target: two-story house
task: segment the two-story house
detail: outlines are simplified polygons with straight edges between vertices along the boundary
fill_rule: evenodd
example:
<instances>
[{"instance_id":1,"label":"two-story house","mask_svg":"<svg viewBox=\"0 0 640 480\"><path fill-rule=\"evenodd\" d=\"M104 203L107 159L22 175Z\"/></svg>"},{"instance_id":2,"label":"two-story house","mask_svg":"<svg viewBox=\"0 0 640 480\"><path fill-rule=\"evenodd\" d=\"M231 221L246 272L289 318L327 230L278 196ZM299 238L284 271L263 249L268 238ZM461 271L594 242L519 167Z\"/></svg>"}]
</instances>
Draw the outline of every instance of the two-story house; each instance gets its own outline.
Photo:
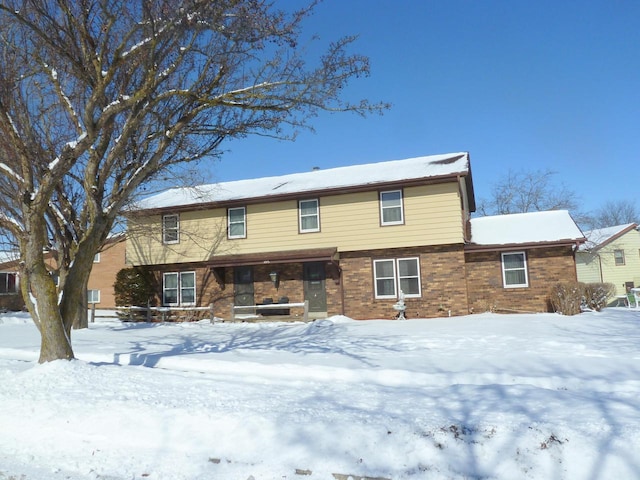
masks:
<instances>
[{"instance_id":1,"label":"two-story house","mask_svg":"<svg viewBox=\"0 0 640 480\"><path fill-rule=\"evenodd\" d=\"M125 268L125 253L126 237L124 233L111 235L95 256L87 287L87 300L89 304L101 309L110 309L116 306L115 302L114 285L117 273L120 269ZM0 254L0 309L11 310L22 310L25 306L20 289L19 256L18 252ZM53 275L56 268L55 256L53 251L45 252L45 259Z\"/></svg>"},{"instance_id":2,"label":"two-story house","mask_svg":"<svg viewBox=\"0 0 640 480\"><path fill-rule=\"evenodd\" d=\"M175 188L143 200L129 217L128 262L154 270L162 290L157 294L162 305L214 305L216 315L228 318L231 305L254 305L287 298L292 303L308 299L313 317L341 314L357 319L391 318L402 291L409 318L465 314L470 311L466 261L493 249L494 254L482 259L484 267L503 272L505 263L519 266L527 258L526 248L506 256L499 254L504 242L485 247L481 253L465 251L472 245L470 215L475 209L469 154L464 152L312 171L282 176L219 183L190 188ZM539 269L533 282L538 285L564 279L575 279L575 268L564 268L547 278L549 270ZM573 250L566 247L583 237L571 219L566 218L578 231L567 243L550 243L573 265ZM546 310L546 303L523 294L518 304L529 310ZM517 284L506 288L531 288L528 284ZM491 285L487 288L504 289L504 285Z\"/></svg>"},{"instance_id":3,"label":"two-story house","mask_svg":"<svg viewBox=\"0 0 640 480\"><path fill-rule=\"evenodd\" d=\"M216 314L227 316L230 304L245 305L260 303L266 298L288 297L291 302L309 301L312 314L316 316L344 314L354 318L390 318L402 289L411 314L432 315L443 296L466 299L466 288L461 276L452 276L451 272L464 270L465 225L475 207L468 153L451 154L337 168L273 177L227 182L191 188L172 189L144 200L129 221L130 240L127 244L127 258L133 265L148 265L158 272L163 305L216 304ZM449 306L457 313L466 313L466 300Z\"/></svg>"},{"instance_id":4,"label":"two-story house","mask_svg":"<svg viewBox=\"0 0 640 480\"><path fill-rule=\"evenodd\" d=\"M632 288L640 286L640 230L637 223L631 223L611 227L592 230L584 233L588 241L581 246L576 256L578 279L584 283L597 282L612 283L616 288L616 295L624 295Z\"/></svg>"}]
</instances>

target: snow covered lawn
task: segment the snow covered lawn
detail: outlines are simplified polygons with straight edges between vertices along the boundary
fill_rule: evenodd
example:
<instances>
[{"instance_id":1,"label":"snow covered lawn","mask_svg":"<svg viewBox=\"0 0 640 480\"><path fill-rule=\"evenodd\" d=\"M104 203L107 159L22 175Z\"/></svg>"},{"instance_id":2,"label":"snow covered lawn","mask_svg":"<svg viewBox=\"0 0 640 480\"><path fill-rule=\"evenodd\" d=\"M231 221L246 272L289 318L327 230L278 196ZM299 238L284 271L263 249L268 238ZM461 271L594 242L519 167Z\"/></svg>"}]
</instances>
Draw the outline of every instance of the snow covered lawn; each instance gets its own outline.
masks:
<instances>
[{"instance_id":1,"label":"snow covered lawn","mask_svg":"<svg viewBox=\"0 0 640 480\"><path fill-rule=\"evenodd\" d=\"M0 315L0 480L211 480L307 480L346 478L336 474L397 479L640 479L640 311L614 308L569 318L556 315L479 315L441 319L396 321L356 321L339 316L310 323L209 324L130 324L104 320L72 335L78 361L36 365L39 339L35 328L26 317Z\"/></svg>"}]
</instances>

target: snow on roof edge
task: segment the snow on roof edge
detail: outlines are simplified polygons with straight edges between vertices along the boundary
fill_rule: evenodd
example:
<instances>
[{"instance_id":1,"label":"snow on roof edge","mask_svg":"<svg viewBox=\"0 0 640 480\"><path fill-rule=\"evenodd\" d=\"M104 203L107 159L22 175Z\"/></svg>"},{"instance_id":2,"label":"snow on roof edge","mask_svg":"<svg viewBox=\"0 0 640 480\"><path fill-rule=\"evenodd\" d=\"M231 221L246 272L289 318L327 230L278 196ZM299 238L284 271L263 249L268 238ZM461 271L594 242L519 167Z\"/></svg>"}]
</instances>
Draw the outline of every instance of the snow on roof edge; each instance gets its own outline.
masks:
<instances>
[{"instance_id":1,"label":"snow on roof edge","mask_svg":"<svg viewBox=\"0 0 640 480\"><path fill-rule=\"evenodd\" d=\"M471 241L469 246L500 246L528 244L538 244L565 242L583 242L586 238L567 210L550 210L552 211L531 212L471 218Z\"/></svg>"},{"instance_id":2,"label":"snow on roof edge","mask_svg":"<svg viewBox=\"0 0 640 480\"><path fill-rule=\"evenodd\" d=\"M176 207L195 206L210 203L258 198L345 188L439 177L459 174L470 175L469 152L458 152L453 153L416 157L400 160L395 160L337 167L324 170L319 170L275 176L222 182L192 187L176 187L139 201L134 210L149 210Z\"/></svg>"},{"instance_id":3,"label":"snow on roof edge","mask_svg":"<svg viewBox=\"0 0 640 480\"><path fill-rule=\"evenodd\" d=\"M628 223L625 224L589 230L584 233L587 240L580 248L581 251L595 250L601 248L607 244L625 234L633 229L638 229L638 223Z\"/></svg>"}]
</instances>

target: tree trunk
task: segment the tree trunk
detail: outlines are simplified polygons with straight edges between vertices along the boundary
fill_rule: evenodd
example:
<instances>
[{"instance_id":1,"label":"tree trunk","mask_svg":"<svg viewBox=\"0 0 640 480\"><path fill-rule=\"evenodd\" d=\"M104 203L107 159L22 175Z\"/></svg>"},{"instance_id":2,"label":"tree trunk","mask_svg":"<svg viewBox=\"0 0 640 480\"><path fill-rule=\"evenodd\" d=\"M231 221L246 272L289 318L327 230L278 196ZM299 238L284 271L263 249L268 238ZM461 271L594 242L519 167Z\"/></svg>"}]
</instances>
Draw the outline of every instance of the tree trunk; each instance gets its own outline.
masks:
<instances>
[{"instance_id":1,"label":"tree trunk","mask_svg":"<svg viewBox=\"0 0 640 480\"><path fill-rule=\"evenodd\" d=\"M23 295L33 295L33 301L27 302L31 314L35 319L40 331L41 337L40 363L62 359L70 360L74 358L68 329L65 325L58 303L58 299L56 287L43 262L30 270L29 274L28 291L23 291Z\"/></svg>"},{"instance_id":2,"label":"tree trunk","mask_svg":"<svg viewBox=\"0 0 640 480\"><path fill-rule=\"evenodd\" d=\"M39 363L63 359L70 360L74 358L74 354L69 337L64 326L57 304L51 305L47 302L38 301L38 312L41 322L41 345Z\"/></svg>"},{"instance_id":3,"label":"tree trunk","mask_svg":"<svg viewBox=\"0 0 640 480\"><path fill-rule=\"evenodd\" d=\"M81 295L81 299L75 302L75 309L74 306L69 307L76 312L71 314L72 322L72 329L79 329L88 328L88 308L87 293L87 289L86 284L80 291Z\"/></svg>"},{"instance_id":4,"label":"tree trunk","mask_svg":"<svg viewBox=\"0 0 640 480\"><path fill-rule=\"evenodd\" d=\"M69 360L74 358L70 337L70 329L65 323L58 301L58 292L55 282L50 273L45 262L44 256L46 233L46 224L44 220L38 218L37 212L27 209L26 219L29 235L25 236L24 240L21 246L21 255L24 260L21 264L21 269L24 280L21 286L24 301L41 334L40 363L63 359Z\"/></svg>"},{"instance_id":5,"label":"tree trunk","mask_svg":"<svg viewBox=\"0 0 640 480\"><path fill-rule=\"evenodd\" d=\"M61 313L67 327L75 329L88 328L88 313L87 288L90 274L93 264L93 260L99 244L99 236L95 233L93 238L82 243L76 253L73 264L68 271L65 283L63 287L63 293L60 308Z\"/></svg>"}]
</instances>

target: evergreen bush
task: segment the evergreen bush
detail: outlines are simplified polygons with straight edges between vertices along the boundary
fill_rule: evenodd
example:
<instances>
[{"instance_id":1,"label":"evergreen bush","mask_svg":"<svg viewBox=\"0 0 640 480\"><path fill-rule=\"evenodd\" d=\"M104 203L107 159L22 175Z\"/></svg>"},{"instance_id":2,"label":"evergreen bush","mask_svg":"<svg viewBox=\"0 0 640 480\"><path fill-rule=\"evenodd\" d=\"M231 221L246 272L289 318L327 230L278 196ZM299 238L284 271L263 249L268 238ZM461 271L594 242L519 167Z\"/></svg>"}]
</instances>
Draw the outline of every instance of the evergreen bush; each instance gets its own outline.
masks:
<instances>
[{"instance_id":1,"label":"evergreen bush","mask_svg":"<svg viewBox=\"0 0 640 480\"><path fill-rule=\"evenodd\" d=\"M149 301L153 305L156 292L156 282L151 272L146 269L138 267L123 268L117 273L114 285L115 301L117 306L147 306Z\"/></svg>"}]
</instances>

